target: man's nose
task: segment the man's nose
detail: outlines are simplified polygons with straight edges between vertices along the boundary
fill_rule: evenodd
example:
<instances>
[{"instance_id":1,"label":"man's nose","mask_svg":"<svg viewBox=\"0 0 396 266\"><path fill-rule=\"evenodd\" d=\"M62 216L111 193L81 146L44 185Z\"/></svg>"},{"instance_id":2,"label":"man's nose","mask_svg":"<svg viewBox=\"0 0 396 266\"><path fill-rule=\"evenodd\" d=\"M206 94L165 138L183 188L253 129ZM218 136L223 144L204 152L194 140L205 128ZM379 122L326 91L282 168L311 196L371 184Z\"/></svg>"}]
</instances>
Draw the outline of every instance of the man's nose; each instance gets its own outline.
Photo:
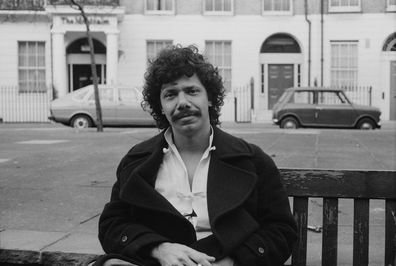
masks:
<instances>
[{"instance_id":1,"label":"man's nose","mask_svg":"<svg viewBox=\"0 0 396 266\"><path fill-rule=\"evenodd\" d=\"M184 92L180 92L182 93L179 93L178 102L178 109L190 108L191 106L191 105L189 101Z\"/></svg>"}]
</instances>

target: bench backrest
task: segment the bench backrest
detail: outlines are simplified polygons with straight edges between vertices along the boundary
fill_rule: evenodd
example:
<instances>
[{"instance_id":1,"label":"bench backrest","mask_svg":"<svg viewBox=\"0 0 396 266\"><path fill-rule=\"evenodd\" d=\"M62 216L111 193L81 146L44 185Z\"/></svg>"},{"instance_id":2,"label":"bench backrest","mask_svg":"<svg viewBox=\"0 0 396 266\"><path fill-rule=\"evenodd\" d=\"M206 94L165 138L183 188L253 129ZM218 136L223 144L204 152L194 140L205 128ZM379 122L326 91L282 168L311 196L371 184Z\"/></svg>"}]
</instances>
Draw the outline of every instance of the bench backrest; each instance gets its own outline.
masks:
<instances>
[{"instance_id":1,"label":"bench backrest","mask_svg":"<svg viewBox=\"0 0 396 266\"><path fill-rule=\"evenodd\" d=\"M343 198L353 199L354 203L353 234L353 266L364 266L368 265L369 229L369 199L381 199L385 200L385 266L396 266L396 177L396 171L326 170L284 169L280 169L287 190L290 197L293 197L293 212L299 227L299 243L294 247L292 258L292 266L306 265L307 261L307 240L308 198L313 197L323 198L322 266L333 266L337 265L337 261L338 199Z\"/></svg>"}]
</instances>

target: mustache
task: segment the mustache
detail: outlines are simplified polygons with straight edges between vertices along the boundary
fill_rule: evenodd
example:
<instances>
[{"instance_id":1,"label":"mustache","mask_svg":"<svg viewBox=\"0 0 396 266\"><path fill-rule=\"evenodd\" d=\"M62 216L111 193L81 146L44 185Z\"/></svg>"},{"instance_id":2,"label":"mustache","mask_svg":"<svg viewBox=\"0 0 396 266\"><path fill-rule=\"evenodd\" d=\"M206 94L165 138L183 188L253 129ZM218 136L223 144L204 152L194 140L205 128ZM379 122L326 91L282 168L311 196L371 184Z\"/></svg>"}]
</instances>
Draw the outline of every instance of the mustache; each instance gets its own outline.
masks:
<instances>
[{"instance_id":1,"label":"mustache","mask_svg":"<svg viewBox=\"0 0 396 266\"><path fill-rule=\"evenodd\" d=\"M176 114L172 115L172 117L171 118L173 122L174 122L179 119L189 116L200 116L201 114L202 113L198 110L186 110L182 111Z\"/></svg>"}]
</instances>

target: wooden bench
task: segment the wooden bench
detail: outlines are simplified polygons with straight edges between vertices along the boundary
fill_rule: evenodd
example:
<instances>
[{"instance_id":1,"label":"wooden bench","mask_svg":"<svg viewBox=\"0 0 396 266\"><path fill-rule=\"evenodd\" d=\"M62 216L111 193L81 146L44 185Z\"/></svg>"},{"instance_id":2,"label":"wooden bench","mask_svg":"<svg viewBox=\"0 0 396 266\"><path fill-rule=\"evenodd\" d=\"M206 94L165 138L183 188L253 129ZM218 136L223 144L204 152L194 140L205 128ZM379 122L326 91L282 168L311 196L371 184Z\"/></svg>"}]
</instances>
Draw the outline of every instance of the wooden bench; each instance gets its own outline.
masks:
<instances>
[{"instance_id":1,"label":"wooden bench","mask_svg":"<svg viewBox=\"0 0 396 266\"><path fill-rule=\"evenodd\" d=\"M284 180L289 196L293 198L293 213L298 223L300 241L294 248L291 262L293 266L307 265L307 237L308 203L310 197L323 198L322 250L322 266L337 266L338 226L338 201L343 198L352 199L354 203L353 222L353 266L365 266L369 264L369 214L370 208L369 204L371 199L380 199L385 200L385 235L384 240L385 266L396 266L396 171L323 170L301 169L281 169L281 174Z\"/></svg>"}]
</instances>

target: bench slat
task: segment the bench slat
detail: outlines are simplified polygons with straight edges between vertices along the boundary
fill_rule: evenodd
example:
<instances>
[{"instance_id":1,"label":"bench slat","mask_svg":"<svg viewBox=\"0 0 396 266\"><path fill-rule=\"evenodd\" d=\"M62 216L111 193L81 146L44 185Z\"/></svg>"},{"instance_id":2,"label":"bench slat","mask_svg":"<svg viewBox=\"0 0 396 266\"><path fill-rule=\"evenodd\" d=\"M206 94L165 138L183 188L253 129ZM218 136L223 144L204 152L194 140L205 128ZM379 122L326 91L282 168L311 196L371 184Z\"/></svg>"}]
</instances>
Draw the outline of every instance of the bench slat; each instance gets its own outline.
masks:
<instances>
[{"instance_id":1,"label":"bench slat","mask_svg":"<svg viewBox=\"0 0 396 266\"><path fill-rule=\"evenodd\" d=\"M280 169L287 190L290 196L326 197L345 198L358 198L381 199L392 199L396 200L396 171L371 171L333 170L328 170L292 169Z\"/></svg>"},{"instance_id":2,"label":"bench slat","mask_svg":"<svg viewBox=\"0 0 396 266\"><path fill-rule=\"evenodd\" d=\"M354 212L353 247L353 266L368 266L368 250L369 244L368 240L369 230L369 199L354 199Z\"/></svg>"},{"instance_id":3,"label":"bench slat","mask_svg":"<svg viewBox=\"0 0 396 266\"><path fill-rule=\"evenodd\" d=\"M322 266L335 266L337 265L338 227L338 198L323 198L323 224L322 247Z\"/></svg>"},{"instance_id":4,"label":"bench slat","mask_svg":"<svg viewBox=\"0 0 396 266\"><path fill-rule=\"evenodd\" d=\"M396 200L386 200L385 207L386 208L385 215L385 265L389 265L396 266Z\"/></svg>"},{"instance_id":5,"label":"bench slat","mask_svg":"<svg viewBox=\"0 0 396 266\"><path fill-rule=\"evenodd\" d=\"M294 197L293 202L293 213L298 225L299 243L294 246L292 256L292 266L306 266L307 248L307 230L308 208L308 197Z\"/></svg>"}]
</instances>

